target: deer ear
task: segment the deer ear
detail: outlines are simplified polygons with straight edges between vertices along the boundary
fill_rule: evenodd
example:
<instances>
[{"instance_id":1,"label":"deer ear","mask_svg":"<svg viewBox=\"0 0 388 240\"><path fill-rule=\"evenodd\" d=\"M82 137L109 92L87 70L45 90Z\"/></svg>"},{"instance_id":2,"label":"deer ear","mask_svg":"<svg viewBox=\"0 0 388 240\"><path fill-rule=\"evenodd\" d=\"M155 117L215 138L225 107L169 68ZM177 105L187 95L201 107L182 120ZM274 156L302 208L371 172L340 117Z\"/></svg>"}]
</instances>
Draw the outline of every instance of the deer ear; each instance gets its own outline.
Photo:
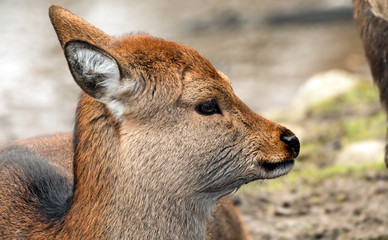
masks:
<instances>
[{"instance_id":1,"label":"deer ear","mask_svg":"<svg viewBox=\"0 0 388 240\"><path fill-rule=\"evenodd\" d=\"M120 78L121 80L119 63L107 52L103 49L112 42L112 38L102 31L65 9L55 5L49 7L49 17L56 32L61 45L64 50L69 67L74 79L84 92L95 99L106 104L115 116L119 118L124 111L124 106L116 97L117 93L120 92Z\"/></svg>"},{"instance_id":2,"label":"deer ear","mask_svg":"<svg viewBox=\"0 0 388 240\"><path fill-rule=\"evenodd\" d=\"M108 104L111 102L120 86L120 70L117 61L108 53L102 49L83 41L69 41L64 48L65 55L71 72L75 81L82 89L86 93L95 99L104 103Z\"/></svg>"}]
</instances>

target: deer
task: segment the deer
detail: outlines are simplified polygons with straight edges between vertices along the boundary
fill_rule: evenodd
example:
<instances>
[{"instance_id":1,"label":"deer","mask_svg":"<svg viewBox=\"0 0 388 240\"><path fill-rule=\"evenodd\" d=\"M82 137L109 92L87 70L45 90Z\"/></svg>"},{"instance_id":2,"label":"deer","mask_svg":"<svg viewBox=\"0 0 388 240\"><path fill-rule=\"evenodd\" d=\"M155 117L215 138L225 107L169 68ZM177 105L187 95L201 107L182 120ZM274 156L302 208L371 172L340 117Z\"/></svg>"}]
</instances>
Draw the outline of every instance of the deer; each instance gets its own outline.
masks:
<instances>
[{"instance_id":1,"label":"deer","mask_svg":"<svg viewBox=\"0 0 388 240\"><path fill-rule=\"evenodd\" d=\"M56 133L8 143L0 149L0 237L8 239L250 239L237 210L228 196L243 185L256 180L277 178L288 173L292 168L300 150L299 140L291 130L264 118L251 110L234 94L230 80L222 73L216 70L207 59L188 46L142 33L112 37L60 6L52 5L49 9L49 16L58 38L74 80L81 89L80 98L76 109L73 133Z\"/></svg>"},{"instance_id":2,"label":"deer","mask_svg":"<svg viewBox=\"0 0 388 240\"><path fill-rule=\"evenodd\" d=\"M370 67L373 79L379 90L380 100L387 113L388 110L388 69L387 65L388 47L388 42L387 38L388 30L388 2L383 0L353 0L354 20L359 31L361 38L366 58ZM388 167L388 144L385 145L385 155L384 160L387 167ZM388 131L386 137L388 139Z\"/></svg>"}]
</instances>

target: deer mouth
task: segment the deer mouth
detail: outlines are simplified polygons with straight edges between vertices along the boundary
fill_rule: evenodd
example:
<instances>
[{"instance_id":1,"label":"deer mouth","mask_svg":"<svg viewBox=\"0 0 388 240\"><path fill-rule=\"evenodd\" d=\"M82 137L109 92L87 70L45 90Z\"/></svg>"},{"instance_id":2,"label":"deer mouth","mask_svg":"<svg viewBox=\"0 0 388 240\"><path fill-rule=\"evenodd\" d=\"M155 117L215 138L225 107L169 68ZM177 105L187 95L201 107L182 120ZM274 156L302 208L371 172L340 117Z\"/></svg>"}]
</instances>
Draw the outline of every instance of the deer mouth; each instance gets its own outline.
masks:
<instances>
[{"instance_id":1,"label":"deer mouth","mask_svg":"<svg viewBox=\"0 0 388 240\"><path fill-rule=\"evenodd\" d=\"M293 166L295 161L292 159L288 160L287 160L280 162L272 163L274 162L265 162L259 163L260 172L259 177L259 179L271 179L279 177L286 174L291 170Z\"/></svg>"}]
</instances>

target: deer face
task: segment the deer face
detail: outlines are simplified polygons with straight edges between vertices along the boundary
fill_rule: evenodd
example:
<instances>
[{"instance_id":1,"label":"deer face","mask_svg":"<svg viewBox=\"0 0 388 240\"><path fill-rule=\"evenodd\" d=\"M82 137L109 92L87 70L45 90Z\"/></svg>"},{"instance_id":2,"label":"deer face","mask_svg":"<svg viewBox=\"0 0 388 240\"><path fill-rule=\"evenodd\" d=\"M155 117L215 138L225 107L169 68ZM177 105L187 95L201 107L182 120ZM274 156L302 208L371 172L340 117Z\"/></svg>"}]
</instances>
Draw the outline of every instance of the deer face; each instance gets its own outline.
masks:
<instances>
[{"instance_id":1,"label":"deer face","mask_svg":"<svg viewBox=\"0 0 388 240\"><path fill-rule=\"evenodd\" d=\"M253 180L278 177L288 172L292 168L294 158L298 155L299 143L296 137L287 129L263 118L252 111L235 95L228 79L222 74L218 73L208 61L191 48L175 43L151 37L146 35L124 37L115 41L104 50L85 42L69 42L65 47L65 52L74 77L77 82L85 92L97 100L103 102L119 122L123 141L122 154L127 159L143 158L145 162L138 164L146 168L140 171L152 172L152 178L166 185L179 183L175 190L185 188L183 192L211 193L219 197ZM130 145L137 146L135 150Z\"/></svg>"}]
</instances>

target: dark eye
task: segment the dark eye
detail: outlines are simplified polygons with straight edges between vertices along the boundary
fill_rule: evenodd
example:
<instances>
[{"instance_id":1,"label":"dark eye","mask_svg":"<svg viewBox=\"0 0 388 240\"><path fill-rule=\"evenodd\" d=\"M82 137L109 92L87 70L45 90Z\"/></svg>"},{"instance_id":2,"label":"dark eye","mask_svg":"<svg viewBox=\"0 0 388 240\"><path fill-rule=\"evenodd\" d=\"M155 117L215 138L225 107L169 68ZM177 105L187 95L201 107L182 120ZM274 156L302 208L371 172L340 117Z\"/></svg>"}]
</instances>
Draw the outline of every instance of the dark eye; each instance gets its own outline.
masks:
<instances>
[{"instance_id":1,"label":"dark eye","mask_svg":"<svg viewBox=\"0 0 388 240\"><path fill-rule=\"evenodd\" d=\"M221 111L215 99L210 101L206 102L199 105L195 108L198 113L204 115L221 114Z\"/></svg>"}]
</instances>

